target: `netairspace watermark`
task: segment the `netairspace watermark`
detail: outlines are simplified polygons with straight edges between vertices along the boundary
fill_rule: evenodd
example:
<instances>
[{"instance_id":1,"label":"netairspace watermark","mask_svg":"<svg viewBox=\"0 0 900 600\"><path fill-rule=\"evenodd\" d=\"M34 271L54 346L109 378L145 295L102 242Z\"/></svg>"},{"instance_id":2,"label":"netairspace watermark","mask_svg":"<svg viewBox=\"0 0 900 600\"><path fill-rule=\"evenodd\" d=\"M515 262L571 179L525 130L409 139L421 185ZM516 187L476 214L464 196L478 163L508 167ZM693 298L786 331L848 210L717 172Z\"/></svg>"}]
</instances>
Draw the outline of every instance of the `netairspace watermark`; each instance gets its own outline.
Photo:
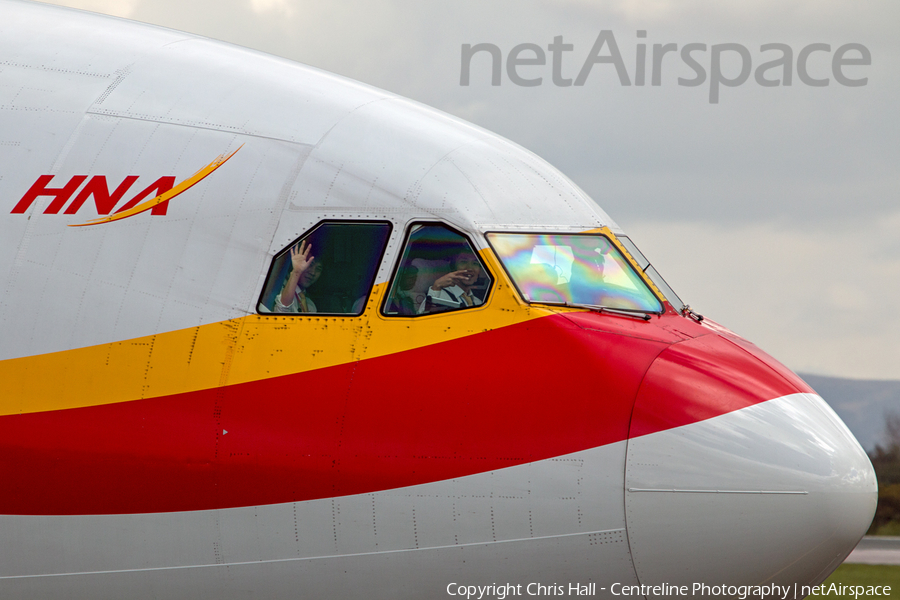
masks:
<instances>
[{"instance_id":1,"label":"netairspace watermark","mask_svg":"<svg viewBox=\"0 0 900 600\"><path fill-rule=\"evenodd\" d=\"M867 85L869 79L859 67L871 66L872 60L870 49L859 43L845 43L834 50L828 43L808 43L796 53L790 45L783 43L761 44L756 62L749 48L739 43L724 43L709 45L705 43L689 43L680 45L673 43L636 43L633 73L629 72L612 30L602 30L584 59L574 79L564 77L564 71L573 71L570 64L564 69L565 53L575 51L574 43L564 43L562 35L555 36L547 46L551 64L547 73L547 54L538 43L524 43L514 46L507 54L505 63L507 79L517 86L530 87L542 85L547 74L557 87L584 86L595 65L612 65L622 86L645 86L649 66L651 86L662 86L664 66L669 70L678 60L692 71L693 78L677 77L678 86L695 87L707 84L709 103L718 104L722 87L738 87L748 82L752 73L755 82L762 87L792 86L794 71L802 84L812 87L828 87L832 79L844 87L858 87ZM499 46L491 43L462 44L460 86L469 86L472 79L472 62L483 66L483 53L490 57L490 82L494 87L502 84L503 54ZM636 38L647 38L647 30L637 30ZM486 76L487 71L479 66L477 73L479 77ZM815 64L814 74L810 72L810 57ZM830 58L830 69L820 64ZM752 65L765 58L754 70Z\"/></svg>"},{"instance_id":2,"label":"netairspace watermark","mask_svg":"<svg viewBox=\"0 0 900 600\"><path fill-rule=\"evenodd\" d=\"M713 598L722 596L747 600L756 598L765 599L798 600L805 597L825 596L846 598L891 597L891 586L827 584L815 586L781 586L776 584L758 585L739 585L694 583L690 585L675 585L669 584L645 585L615 583L608 587L611 596L641 597L689 597ZM584 597L597 595L598 591L606 593L607 587L598 587L597 583L547 584L543 583L472 585L453 582L446 586L447 596L476 600L504 600L510 597L531 596Z\"/></svg>"}]
</instances>

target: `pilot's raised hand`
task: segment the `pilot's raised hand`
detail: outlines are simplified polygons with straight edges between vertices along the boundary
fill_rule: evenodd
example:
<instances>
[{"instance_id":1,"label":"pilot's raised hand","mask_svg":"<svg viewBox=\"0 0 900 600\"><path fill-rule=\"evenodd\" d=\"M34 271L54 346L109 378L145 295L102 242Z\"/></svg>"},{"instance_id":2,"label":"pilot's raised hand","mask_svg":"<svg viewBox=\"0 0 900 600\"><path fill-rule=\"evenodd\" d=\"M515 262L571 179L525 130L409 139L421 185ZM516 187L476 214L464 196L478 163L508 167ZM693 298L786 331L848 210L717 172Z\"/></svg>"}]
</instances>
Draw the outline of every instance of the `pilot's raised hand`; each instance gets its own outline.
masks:
<instances>
[{"instance_id":1,"label":"pilot's raised hand","mask_svg":"<svg viewBox=\"0 0 900 600\"><path fill-rule=\"evenodd\" d=\"M295 272L298 276L306 271L313 262L315 257L310 255L311 249L311 244L307 244L306 241L301 241L299 245L291 248L290 252L292 268L292 276Z\"/></svg>"},{"instance_id":2,"label":"pilot's raised hand","mask_svg":"<svg viewBox=\"0 0 900 600\"><path fill-rule=\"evenodd\" d=\"M279 301L282 307L289 307L293 302L296 288L301 278L313 262L315 257L310 255L311 251L311 245L302 240L299 246L290 247L291 271L287 281L279 297Z\"/></svg>"},{"instance_id":3,"label":"pilot's raised hand","mask_svg":"<svg viewBox=\"0 0 900 600\"><path fill-rule=\"evenodd\" d=\"M473 269L463 269L446 274L436 280L431 286L433 290L438 291L447 287L472 285L477 277L477 272Z\"/></svg>"}]
</instances>

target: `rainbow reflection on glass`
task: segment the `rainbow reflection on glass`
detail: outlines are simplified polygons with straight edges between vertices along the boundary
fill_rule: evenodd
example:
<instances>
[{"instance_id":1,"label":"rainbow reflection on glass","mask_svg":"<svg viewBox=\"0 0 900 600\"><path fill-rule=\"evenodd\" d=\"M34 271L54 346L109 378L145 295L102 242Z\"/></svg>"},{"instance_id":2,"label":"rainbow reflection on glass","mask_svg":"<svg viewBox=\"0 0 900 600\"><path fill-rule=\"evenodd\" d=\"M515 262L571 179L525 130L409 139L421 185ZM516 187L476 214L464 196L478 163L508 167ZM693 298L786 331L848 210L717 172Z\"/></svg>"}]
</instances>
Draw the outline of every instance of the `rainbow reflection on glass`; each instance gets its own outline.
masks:
<instances>
[{"instance_id":1,"label":"rainbow reflection on glass","mask_svg":"<svg viewBox=\"0 0 900 600\"><path fill-rule=\"evenodd\" d=\"M615 309L662 312L662 305L649 288L609 239L600 234L523 234L489 233L487 239L523 297L530 302L562 303L601 306Z\"/></svg>"}]
</instances>

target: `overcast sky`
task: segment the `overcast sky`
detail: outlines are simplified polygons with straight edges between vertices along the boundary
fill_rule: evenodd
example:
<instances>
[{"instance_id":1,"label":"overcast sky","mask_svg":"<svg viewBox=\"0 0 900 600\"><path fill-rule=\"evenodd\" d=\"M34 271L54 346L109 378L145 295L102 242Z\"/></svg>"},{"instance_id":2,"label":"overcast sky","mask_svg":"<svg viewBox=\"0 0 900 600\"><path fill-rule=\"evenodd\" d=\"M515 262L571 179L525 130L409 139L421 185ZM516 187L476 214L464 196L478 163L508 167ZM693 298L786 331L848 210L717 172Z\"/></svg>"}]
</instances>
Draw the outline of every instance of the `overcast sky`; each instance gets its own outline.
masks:
<instances>
[{"instance_id":1,"label":"overcast sky","mask_svg":"<svg viewBox=\"0 0 900 600\"><path fill-rule=\"evenodd\" d=\"M339 0L64 0L61 4L158 24L258 49L351 77L439 108L510 138L548 160L576 182L625 229L682 298L696 309L758 344L794 370L841 377L900 379L900 44L900 4L894 0L767 0L735 2L719 0L557 0L542 2L503 1ZM594 63L581 85L555 85L551 44L558 35L573 48L560 52L556 79L576 81L602 30L612 32L630 85L624 86L613 63ZM741 44L752 67L745 84L718 87L718 103L712 103L713 45ZM791 85L763 86L756 82L756 68L783 55L782 50L760 50L764 44L787 44L792 54ZM493 43L502 53L501 85L491 86L491 56L485 51L472 58L469 86L460 85L463 44ZM511 50L522 43L540 46L546 65L522 64L513 72L523 79L542 78L540 85L522 86L511 81L506 66ZM839 84L831 61L844 44L861 44L871 56L871 64L839 67L845 79L868 79L864 86ZM719 47L721 79L738 79L742 64L740 52ZM678 85L699 76L680 54L685 44L707 44L690 55L707 76L700 86ZM658 86L652 85L654 44L677 44L677 50L661 56ZM799 75L797 61L809 44L818 44L805 60L807 79L828 80L827 86L808 86ZM646 44L646 85L636 85L639 44ZM784 79L783 66L765 71L768 80ZM847 50L844 60L862 58L863 50ZM534 49L523 49L518 59L536 58ZM596 54L610 56L609 44Z\"/></svg>"}]
</instances>

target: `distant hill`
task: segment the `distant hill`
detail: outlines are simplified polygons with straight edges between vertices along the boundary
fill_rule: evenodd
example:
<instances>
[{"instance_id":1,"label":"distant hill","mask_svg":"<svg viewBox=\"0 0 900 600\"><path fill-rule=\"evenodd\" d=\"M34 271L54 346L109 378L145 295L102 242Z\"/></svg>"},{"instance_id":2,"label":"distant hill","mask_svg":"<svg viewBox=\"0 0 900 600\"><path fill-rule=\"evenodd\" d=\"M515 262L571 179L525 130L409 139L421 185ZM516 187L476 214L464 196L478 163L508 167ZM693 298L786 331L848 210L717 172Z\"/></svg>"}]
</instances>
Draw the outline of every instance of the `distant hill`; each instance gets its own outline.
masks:
<instances>
[{"instance_id":1,"label":"distant hill","mask_svg":"<svg viewBox=\"0 0 900 600\"><path fill-rule=\"evenodd\" d=\"M835 411L854 434L865 450L872 451L878 443L884 444L884 411L892 410L900 413L900 381L884 380L859 380L830 377L801 373L800 375Z\"/></svg>"}]
</instances>

